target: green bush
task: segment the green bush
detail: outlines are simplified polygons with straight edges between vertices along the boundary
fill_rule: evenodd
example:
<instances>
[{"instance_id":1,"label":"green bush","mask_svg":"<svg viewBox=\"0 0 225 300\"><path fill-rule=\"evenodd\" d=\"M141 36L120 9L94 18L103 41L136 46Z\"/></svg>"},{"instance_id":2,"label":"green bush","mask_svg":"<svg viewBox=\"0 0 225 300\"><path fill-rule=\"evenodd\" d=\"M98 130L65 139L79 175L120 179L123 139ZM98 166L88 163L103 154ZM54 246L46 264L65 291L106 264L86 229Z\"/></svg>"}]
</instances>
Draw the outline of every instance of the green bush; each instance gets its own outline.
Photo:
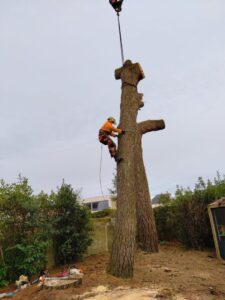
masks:
<instances>
[{"instance_id":1,"label":"green bush","mask_svg":"<svg viewBox=\"0 0 225 300\"><path fill-rule=\"evenodd\" d=\"M23 273L25 275L31 276L37 272L45 263L46 250L48 245L47 238L49 231L49 226L46 215L43 211L37 197L34 196L31 188L28 183L27 179L20 176L17 183L7 184L3 181L0 182L0 215L1 239L2 249L4 253L6 276L7 279L14 280Z\"/></svg>"},{"instance_id":2,"label":"green bush","mask_svg":"<svg viewBox=\"0 0 225 300\"><path fill-rule=\"evenodd\" d=\"M177 216L175 207L172 205L167 205L163 206L159 206L154 209L155 219L157 227L159 239L161 241L172 241L177 239L177 222L176 218Z\"/></svg>"},{"instance_id":3,"label":"green bush","mask_svg":"<svg viewBox=\"0 0 225 300\"><path fill-rule=\"evenodd\" d=\"M39 195L35 196L26 178L19 176L18 182L11 184L6 184L2 179L0 182L0 238L2 257L2 262L4 256L4 265L0 260L0 285L6 284L6 280L14 281L22 274L26 275L30 277L46 267L47 250L51 243L55 241L56 253L56 262L60 264L80 258L91 243L90 233L92 229L91 218L90 212L87 207L80 206L78 202L78 193L73 191L72 187L63 183L60 189L49 196L42 192Z\"/></svg>"},{"instance_id":4,"label":"green bush","mask_svg":"<svg viewBox=\"0 0 225 300\"><path fill-rule=\"evenodd\" d=\"M211 228L207 210L207 206L215 200L225 196L225 178L223 178L218 173L213 182L209 181L206 184L200 176L194 190L185 189L178 187L174 198L169 199L169 201L164 201L165 204L154 209L157 228L160 240L165 240L169 241L174 240L178 240L188 247L199 249L207 247L213 247L213 241Z\"/></svg>"},{"instance_id":5,"label":"green bush","mask_svg":"<svg viewBox=\"0 0 225 300\"><path fill-rule=\"evenodd\" d=\"M29 277L35 274L40 272L40 270L45 268L46 262L46 248L48 244L47 242L39 241L33 241L33 243L29 244L25 242L6 249L5 252L5 260L8 267L8 277L12 282L19 277L19 275L23 274Z\"/></svg>"},{"instance_id":6,"label":"green bush","mask_svg":"<svg viewBox=\"0 0 225 300\"><path fill-rule=\"evenodd\" d=\"M7 286L8 284L9 283L5 280L6 276L6 269L5 265L0 265L0 288L3 287Z\"/></svg>"},{"instance_id":7,"label":"green bush","mask_svg":"<svg viewBox=\"0 0 225 300\"><path fill-rule=\"evenodd\" d=\"M92 230L91 215L89 208L85 206L81 206L78 202L79 192L74 192L71 186L63 183L56 193L52 193L51 197L54 207L54 214L53 223L55 234L56 263L61 264L68 263L74 260L80 259L91 243L91 239L90 234Z\"/></svg>"}]
</instances>

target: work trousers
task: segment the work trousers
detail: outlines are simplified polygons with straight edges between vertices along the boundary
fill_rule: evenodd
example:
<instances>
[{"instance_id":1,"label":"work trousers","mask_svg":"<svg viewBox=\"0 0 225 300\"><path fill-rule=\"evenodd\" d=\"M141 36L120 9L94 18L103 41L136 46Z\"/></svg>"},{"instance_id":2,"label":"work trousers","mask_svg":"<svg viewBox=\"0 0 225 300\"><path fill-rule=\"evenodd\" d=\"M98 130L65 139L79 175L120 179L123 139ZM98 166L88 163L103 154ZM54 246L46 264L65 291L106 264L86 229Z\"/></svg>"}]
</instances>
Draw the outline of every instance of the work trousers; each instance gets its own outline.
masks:
<instances>
[{"instance_id":1,"label":"work trousers","mask_svg":"<svg viewBox=\"0 0 225 300\"><path fill-rule=\"evenodd\" d=\"M108 145L108 147L111 157L114 157L115 158L117 152L116 145L109 136L109 133L105 132L107 131L101 130L99 132L99 140L102 144L107 145Z\"/></svg>"}]
</instances>

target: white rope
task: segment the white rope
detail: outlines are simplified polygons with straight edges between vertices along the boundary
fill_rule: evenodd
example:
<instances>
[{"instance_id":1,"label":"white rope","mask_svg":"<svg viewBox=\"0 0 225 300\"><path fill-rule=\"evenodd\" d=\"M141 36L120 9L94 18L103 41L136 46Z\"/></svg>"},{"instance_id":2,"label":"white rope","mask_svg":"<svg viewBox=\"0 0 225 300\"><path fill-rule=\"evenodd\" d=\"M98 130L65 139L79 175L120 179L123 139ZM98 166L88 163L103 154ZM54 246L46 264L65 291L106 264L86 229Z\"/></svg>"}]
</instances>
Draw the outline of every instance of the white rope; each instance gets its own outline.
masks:
<instances>
[{"instance_id":1,"label":"white rope","mask_svg":"<svg viewBox=\"0 0 225 300\"><path fill-rule=\"evenodd\" d=\"M102 156L103 150L103 146L101 143L101 151L100 160L100 164L99 179L101 192L103 200L105 200L105 197L103 192L102 181L101 177L102 169Z\"/></svg>"}]
</instances>

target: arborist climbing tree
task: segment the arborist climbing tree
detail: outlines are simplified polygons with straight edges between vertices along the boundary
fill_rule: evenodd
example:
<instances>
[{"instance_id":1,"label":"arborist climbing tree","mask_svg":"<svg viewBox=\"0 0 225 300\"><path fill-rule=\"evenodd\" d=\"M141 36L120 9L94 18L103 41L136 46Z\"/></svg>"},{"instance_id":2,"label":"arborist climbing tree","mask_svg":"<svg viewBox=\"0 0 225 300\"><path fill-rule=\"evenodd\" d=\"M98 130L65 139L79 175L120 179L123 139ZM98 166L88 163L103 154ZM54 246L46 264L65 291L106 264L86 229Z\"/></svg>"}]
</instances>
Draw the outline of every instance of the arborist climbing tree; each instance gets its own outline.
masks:
<instances>
[{"instance_id":1,"label":"arborist climbing tree","mask_svg":"<svg viewBox=\"0 0 225 300\"><path fill-rule=\"evenodd\" d=\"M153 252L158 251L158 242L156 229L151 205L147 179L144 166L142 154L141 139L142 135L148 132L156 130L164 129L165 125L163 120L150 121L152 120L137 123L137 117L138 111L144 104L142 100L142 94L138 93L137 86L140 80L144 79L144 74L141 66L137 63L133 64L131 61L127 60L122 67L115 71L115 78L122 80L122 87L120 119L119 127L125 129L127 135L120 138L118 144L118 155L124 158L117 166L117 214L112 249L108 268L108 272L115 276L128 278L133 276L134 255L136 240L144 251Z\"/></svg>"},{"instance_id":2,"label":"arborist climbing tree","mask_svg":"<svg viewBox=\"0 0 225 300\"><path fill-rule=\"evenodd\" d=\"M134 256L136 241L143 251L154 252L158 251L158 240L148 185L142 154L142 136L148 132L164 129L165 125L164 120L148 120L137 124L137 118L138 110L145 105L142 99L143 94L138 93L137 86L140 80L144 79L144 74L141 66L137 63L133 64L129 59L121 67L115 71L115 78L122 80L122 88L120 118L119 128L123 128L126 132L126 136L121 136L118 143L118 156L124 158L117 166L117 211L116 222L112 247L108 268L108 272L115 276L128 278L133 276ZM121 42L121 53L123 62L123 56L122 39Z\"/></svg>"},{"instance_id":3,"label":"arborist climbing tree","mask_svg":"<svg viewBox=\"0 0 225 300\"><path fill-rule=\"evenodd\" d=\"M114 127L113 124L116 124L116 119L115 121L114 117L109 117L107 120L100 129L99 132L99 140L102 144L107 145L108 145L108 147L111 157L114 158L117 163L119 163L122 159L122 158L118 156L117 152L116 145L112 140L110 137L110 136L115 137L119 137L123 134L125 134L125 131L121 129L117 128ZM116 132L117 134L117 135L115 134Z\"/></svg>"}]
</instances>

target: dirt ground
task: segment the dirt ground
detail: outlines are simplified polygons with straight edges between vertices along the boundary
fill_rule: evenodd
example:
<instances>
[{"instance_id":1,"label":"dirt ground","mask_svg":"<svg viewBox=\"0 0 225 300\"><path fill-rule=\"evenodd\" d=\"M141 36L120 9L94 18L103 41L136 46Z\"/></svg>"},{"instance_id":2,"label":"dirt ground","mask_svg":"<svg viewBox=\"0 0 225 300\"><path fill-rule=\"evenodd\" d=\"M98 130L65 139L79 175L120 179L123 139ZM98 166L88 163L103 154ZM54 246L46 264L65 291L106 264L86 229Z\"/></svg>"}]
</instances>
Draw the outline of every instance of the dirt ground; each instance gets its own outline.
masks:
<instances>
[{"instance_id":1,"label":"dirt ground","mask_svg":"<svg viewBox=\"0 0 225 300\"><path fill-rule=\"evenodd\" d=\"M63 290L51 290L41 289L36 286L31 286L26 289L19 292L13 299L18 300L61 300L94 299L98 300L119 299L137 300L142 299L163 299L186 300L211 300L218 299L225 300L225 261L216 260L215 254L207 251L199 251L187 250L178 244L167 244L160 246L160 252L155 254L150 254L139 252L136 255L134 278L127 280L119 279L109 275L105 271L108 258L108 254L96 255L87 258L81 263L76 265L84 269L85 275L81 286L77 288L70 288ZM49 272L53 276L61 270L55 269Z\"/></svg>"}]
</instances>

